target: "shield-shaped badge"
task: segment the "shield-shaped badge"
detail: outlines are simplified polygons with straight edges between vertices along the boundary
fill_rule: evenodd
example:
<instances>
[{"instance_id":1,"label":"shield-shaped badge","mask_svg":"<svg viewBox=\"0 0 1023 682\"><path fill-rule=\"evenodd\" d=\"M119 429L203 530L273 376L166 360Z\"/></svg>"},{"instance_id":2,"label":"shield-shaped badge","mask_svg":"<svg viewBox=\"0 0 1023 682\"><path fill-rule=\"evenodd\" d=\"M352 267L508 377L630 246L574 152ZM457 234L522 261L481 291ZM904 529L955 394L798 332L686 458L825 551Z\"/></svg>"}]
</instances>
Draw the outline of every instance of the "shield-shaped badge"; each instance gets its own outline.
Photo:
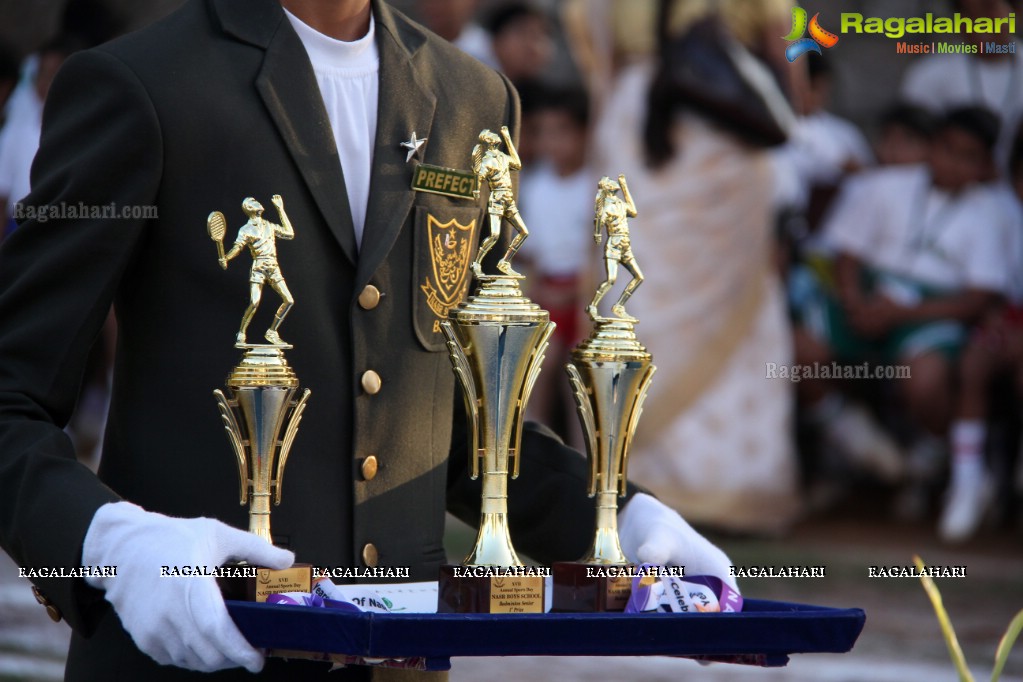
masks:
<instances>
[{"instance_id":1,"label":"shield-shaped badge","mask_svg":"<svg viewBox=\"0 0 1023 682\"><path fill-rule=\"evenodd\" d=\"M427 228L432 270L420 287L426 297L427 306L440 318L446 318L450 310L461 302L466 292L470 277L468 265L473 251L476 223L475 218L467 225L460 224L453 218L445 223L441 223L432 215L427 214Z\"/></svg>"}]
</instances>

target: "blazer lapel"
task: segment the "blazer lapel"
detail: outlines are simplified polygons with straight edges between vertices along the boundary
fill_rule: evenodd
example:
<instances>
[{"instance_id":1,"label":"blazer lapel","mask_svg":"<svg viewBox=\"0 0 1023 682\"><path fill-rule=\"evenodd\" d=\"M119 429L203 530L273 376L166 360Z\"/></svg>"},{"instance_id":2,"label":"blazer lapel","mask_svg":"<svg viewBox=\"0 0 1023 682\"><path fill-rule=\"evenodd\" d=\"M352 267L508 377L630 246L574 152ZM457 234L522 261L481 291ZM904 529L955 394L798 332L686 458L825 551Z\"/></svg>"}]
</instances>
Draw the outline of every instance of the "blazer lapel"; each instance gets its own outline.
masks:
<instances>
[{"instance_id":1,"label":"blazer lapel","mask_svg":"<svg viewBox=\"0 0 1023 682\"><path fill-rule=\"evenodd\" d=\"M274 0L212 0L222 27L227 33L265 49L264 61L255 85L328 226L339 242L346 256L353 264L357 262L357 253L350 209L343 174L330 123L306 51L287 20L279 3Z\"/></svg>"},{"instance_id":2,"label":"blazer lapel","mask_svg":"<svg viewBox=\"0 0 1023 682\"><path fill-rule=\"evenodd\" d=\"M437 98L419 82L411 57L425 37L406 24L397 25L388 7L378 0L374 0L373 9L377 23L376 38L380 61L380 72L377 129L373 152L373 163L366 223L362 239L356 279L357 291L367 282L391 249L412 207L414 196L411 186L413 163L406 161L407 150L399 145L415 131L418 138L429 137ZM429 140L420 155L429 147Z\"/></svg>"}]
</instances>

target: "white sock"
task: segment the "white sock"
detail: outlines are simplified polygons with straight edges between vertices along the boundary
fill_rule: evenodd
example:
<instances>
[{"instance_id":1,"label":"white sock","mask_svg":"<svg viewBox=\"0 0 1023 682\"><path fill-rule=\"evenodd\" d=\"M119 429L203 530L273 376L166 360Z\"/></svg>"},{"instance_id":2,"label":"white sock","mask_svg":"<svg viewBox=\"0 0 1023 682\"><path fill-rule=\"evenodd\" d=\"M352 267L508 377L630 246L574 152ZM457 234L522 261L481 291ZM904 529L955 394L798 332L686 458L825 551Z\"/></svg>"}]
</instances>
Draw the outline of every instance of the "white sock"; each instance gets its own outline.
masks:
<instances>
[{"instance_id":1,"label":"white sock","mask_svg":"<svg viewBox=\"0 0 1023 682\"><path fill-rule=\"evenodd\" d=\"M983 471L983 453L986 437L986 425L982 419L968 419L955 421L951 430L951 445L953 450L952 473L954 480L960 480L979 477Z\"/></svg>"}]
</instances>

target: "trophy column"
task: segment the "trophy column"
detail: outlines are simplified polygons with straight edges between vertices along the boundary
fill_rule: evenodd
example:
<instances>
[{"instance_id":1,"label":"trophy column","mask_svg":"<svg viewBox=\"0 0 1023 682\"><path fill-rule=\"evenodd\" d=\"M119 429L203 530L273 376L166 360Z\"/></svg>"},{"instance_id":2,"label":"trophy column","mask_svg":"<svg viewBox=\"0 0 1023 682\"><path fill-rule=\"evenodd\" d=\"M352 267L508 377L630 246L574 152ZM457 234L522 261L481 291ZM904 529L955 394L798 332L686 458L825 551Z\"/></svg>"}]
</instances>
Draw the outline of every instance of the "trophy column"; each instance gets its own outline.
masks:
<instances>
[{"instance_id":1,"label":"trophy column","mask_svg":"<svg viewBox=\"0 0 1023 682\"><path fill-rule=\"evenodd\" d=\"M628 219L638 214L624 175L619 175L617 182L606 176L600 180L595 201L594 239L599 246L602 240L601 229L606 229L608 240L604 251L605 281L599 285L587 309L594 323L593 333L573 350L570 364L566 364L586 442L590 467L588 496L596 498L596 531L591 548L580 561L554 563L553 570L554 592L552 602L552 611L623 611L630 595L633 571L621 548L617 527L618 497L625 494L628 450L636 429L650 381L655 370L650 355L637 339L634 328L639 321L625 313L625 304L644 279L631 247ZM601 317L597 305L615 284L620 268L633 276L612 308L613 317Z\"/></svg>"},{"instance_id":2,"label":"trophy column","mask_svg":"<svg viewBox=\"0 0 1023 682\"><path fill-rule=\"evenodd\" d=\"M284 351L294 347L282 341L278 329L294 302L279 268L276 251L276 239L293 239L294 232L279 194L271 198L282 223L278 225L263 218L263 206L252 197L241 202L249 221L240 228L234 245L226 253L223 244L227 222L220 212L211 213L207 221L209 235L216 244L221 267L226 269L230 261L247 249L253 260L249 276L250 303L243 316L234 347L244 350L242 361L230 372L227 380L228 394L217 388L214 393L225 429L234 451L238 467L240 505L249 504L249 531L272 544L270 517L271 495L275 506L280 503L284 468L310 393L307 389L295 400L299 385L297 376L284 357ZM225 598L262 602L271 594L283 592L309 592L311 585L311 565L297 564L282 570L245 566L247 576L218 578ZM264 334L267 344L246 344L248 327L260 303L264 286L268 286L282 298L271 327Z\"/></svg>"},{"instance_id":3,"label":"trophy column","mask_svg":"<svg viewBox=\"0 0 1023 682\"><path fill-rule=\"evenodd\" d=\"M623 611L631 591L631 569L620 545L617 527L618 497L625 494L628 450L642 411L642 405L655 369L650 356L636 338L632 320L598 319L593 334L572 351L572 360L566 367L572 385L578 412L585 436L590 469L589 495L596 498L596 527L593 543L585 556L576 562L558 562L552 567L554 588L551 610L583 612Z\"/></svg>"},{"instance_id":4,"label":"trophy column","mask_svg":"<svg viewBox=\"0 0 1023 682\"><path fill-rule=\"evenodd\" d=\"M477 293L450 313L450 318L442 323L455 373L463 390L471 440L470 469L473 480L483 473L480 527L474 548L461 564L440 567L438 612L537 613L544 612L544 578L541 570L530 576L513 548L508 530L507 479L518 475L522 425L525 406L540 369L553 326L547 312L523 296L519 288L520 275L479 277L482 284Z\"/></svg>"},{"instance_id":5,"label":"trophy column","mask_svg":"<svg viewBox=\"0 0 1023 682\"><path fill-rule=\"evenodd\" d=\"M219 389L214 392L225 428L236 455L240 485L239 496L240 504L249 504L249 531L272 543L270 520L271 495L275 505L280 504L284 468L310 393L307 388L298 400L292 400L298 389L298 380L293 370L285 361L283 350L292 346L248 345L242 360L232 371L227 380L230 397ZM311 569L309 565L297 564L291 568L280 570L257 568L255 578L228 579L221 582L226 597L254 601L265 601L270 594L282 592L308 592L311 585Z\"/></svg>"}]
</instances>

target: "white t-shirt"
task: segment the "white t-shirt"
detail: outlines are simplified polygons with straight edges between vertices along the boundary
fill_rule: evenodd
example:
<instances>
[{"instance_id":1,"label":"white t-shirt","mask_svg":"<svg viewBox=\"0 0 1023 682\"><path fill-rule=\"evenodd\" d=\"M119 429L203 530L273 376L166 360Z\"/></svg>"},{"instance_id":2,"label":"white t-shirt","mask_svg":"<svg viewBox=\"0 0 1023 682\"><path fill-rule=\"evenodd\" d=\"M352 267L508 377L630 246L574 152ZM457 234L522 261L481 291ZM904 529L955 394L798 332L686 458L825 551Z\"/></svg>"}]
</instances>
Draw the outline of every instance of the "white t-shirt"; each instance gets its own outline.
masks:
<instances>
[{"instance_id":1,"label":"white t-shirt","mask_svg":"<svg viewBox=\"0 0 1023 682\"><path fill-rule=\"evenodd\" d=\"M320 33L286 10L286 15L307 51L332 129L343 170L357 244L361 244L367 212L372 164L372 152L376 134L379 81L379 55L375 41L374 20L371 13L369 29L365 36L353 42L340 41Z\"/></svg>"},{"instance_id":2,"label":"white t-shirt","mask_svg":"<svg viewBox=\"0 0 1023 682\"><path fill-rule=\"evenodd\" d=\"M775 205L804 207L808 201L810 190L814 185L824 185L838 182L843 175L846 164L855 163L862 167L872 166L874 161L870 146L862 133L854 124L827 111L821 110L809 115L798 117L792 129L789 141L771 154L776 168Z\"/></svg>"},{"instance_id":3,"label":"white t-shirt","mask_svg":"<svg viewBox=\"0 0 1023 682\"><path fill-rule=\"evenodd\" d=\"M550 276L574 276L580 273L597 250L592 241L594 226L594 202L597 190L596 179L587 166L569 177L559 177L549 164L543 163L523 170L520 176L519 206L530 235L522 244L521 252L535 262L538 274Z\"/></svg>"},{"instance_id":4,"label":"white t-shirt","mask_svg":"<svg viewBox=\"0 0 1023 682\"><path fill-rule=\"evenodd\" d=\"M996 59L983 59L963 54L931 55L917 60L906 72L902 86L902 98L940 114L953 107L975 105L984 106L1001 117L1001 125L996 157L1003 166L1007 163L1013 136L1023 116L1023 53Z\"/></svg>"},{"instance_id":5,"label":"white t-shirt","mask_svg":"<svg viewBox=\"0 0 1023 682\"><path fill-rule=\"evenodd\" d=\"M870 266L948 292L972 288L1004 292L1008 282L1009 219L1003 202L991 186L976 185L955 197L933 187L926 165L888 167L862 173L849 181L825 225L825 239L833 249L854 255Z\"/></svg>"}]
</instances>

